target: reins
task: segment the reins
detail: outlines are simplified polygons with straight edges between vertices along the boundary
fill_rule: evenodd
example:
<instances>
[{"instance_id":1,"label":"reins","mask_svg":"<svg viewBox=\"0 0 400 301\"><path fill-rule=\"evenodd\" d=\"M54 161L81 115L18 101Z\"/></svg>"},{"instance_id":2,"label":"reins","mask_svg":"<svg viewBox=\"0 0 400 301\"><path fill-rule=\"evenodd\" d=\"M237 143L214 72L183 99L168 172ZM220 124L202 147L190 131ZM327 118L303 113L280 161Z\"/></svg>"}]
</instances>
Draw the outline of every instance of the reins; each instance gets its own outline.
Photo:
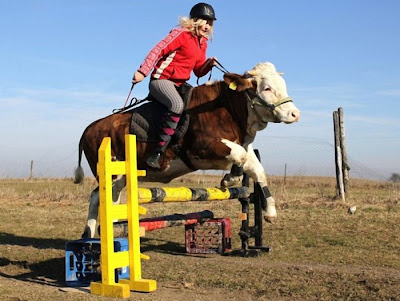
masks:
<instances>
[{"instance_id":1,"label":"reins","mask_svg":"<svg viewBox=\"0 0 400 301\"><path fill-rule=\"evenodd\" d=\"M218 60L214 59L214 61L218 64L213 66L214 67L221 71L221 72L225 74L225 73L229 73L229 72ZM212 76L212 71L213 69L211 68L210 74L208 78L208 80L209 82ZM199 83L200 77L198 77L196 83L199 87Z\"/></svg>"},{"instance_id":2,"label":"reins","mask_svg":"<svg viewBox=\"0 0 400 301\"><path fill-rule=\"evenodd\" d=\"M135 85L133 82L129 92L126 100L123 107L118 109L113 109L112 112L114 114L123 112L130 108L139 104L147 100L149 98L147 97L141 100L139 100L135 97L133 97L130 100L129 104L127 105L128 102L132 91Z\"/></svg>"},{"instance_id":3,"label":"reins","mask_svg":"<svg viewBox=\"0 0 400 301\"><path fill-rule=\"evenodd\" d=\"M215 62L218 64L213 67L215 67L225 74L225 73L229 73L229 72L219 61L215 59Z\"/></svg>"},{"instance_id":4,"label":"reins","mask_svg":"<svg viewBox=\"0 0 400 301\"><path fill-rule=\"evenodd\" d=\"M259 115L254 108L255 105L258 105L266 107L273 111L274 110L279 106L285 103L292 102L293 102L291 98L289 97L284 98L277 102L278 103L272 104L266 103L265 101L261 101L258 99L260 99L258 95L254 93L254 97L252 98L250 97L248 89L247 91L246 89L245 94L247 99L251 104L251 106L258 118L260 116ZM214 61L218 64L213 67L215 67L225 74L230 72L217 60ZM209 81L211 77L211 73L210 76ZM212 68L211 71L212 73Z\"/></svg>"},{"instance_id":5,"label":"reins","mask_svg":"<svg viewBox=\"0 0 400 301\"><path fill-rule=\"evenodd\" d=\"M123 107L118 109L113 109L112 113L120 113L125 111L130 108L143 102L147 100L147 96L145 99L139 100L138 99L134 97L131 100L130 96L135 85L135 83L132 83L132 85L130 89L127 97ZM214 61L218 64L213 67L215 67L225 74L225 73L229 73L229 72L219 61L214 59ZM212 69L211 69L208 81L211 79L212 73ZM201 78L197 78L197 85L199 85L199 79ZM130 102L127 106L127 104L130 98Z\"/></svg>"},{"instance_id":6,"label":"reins","mask_svg":"<svg viewBox=\"0 0 400 301\"><path fill-rule=\"evenodd\" d=\"M247 100L250 104L250 106L253 112L259 121L264 122L263 118L258 111L257 112L256 106L260 106L265 107L272 111L273 112L277 107L286 103L293 102L291 98L289 97L284 98L278 101L277 103L273 104L268 103L264 101L261 101L260 97L255 93L245 89L244 93ZM215 67L225 74L230 72L217 60L214 61L218 64L213 67ZM249 96L251 92L253 95L253 97ZM210 76L208 80L210 80L211 76L211 73ZM212 73L212 68L211 71Z\"/></svg>"},{"instance_id":7,"label":"reins","mask_svg":"<svg viewBox=\"0 0 400 301\"><path fill-rule=\"evenodd\" d=\"M123 111L124 109L125 108L129 98L134 87L135 83L132 83L132 85L126 100L122 109Z\"/></svg>"},{"instance_id":8,"label":"reins","mask_svg":"<svg viewBox=\"0 0 400 301\"><path fill-rule=\"evenodd\" d=\"M248 90L245 90L244 93L248 102L250 103L253 110L258 119L262 119L258 112L256 111L255 106L257 105L261 106L266 107L272 111L274 111L277 107L281 105L289 102L293 102L291 98L289 97L284 98L274 104L271 104L264 101L260 101L260 97L255 93L253 93L253 98L250 97ZM149 98L147 97L143 99L139 100L134 97L130 100L129 104L127 105L132 91L135 85L133 82L131 87L126 100L123 107L118 109L115 109L111 112L116 113L120 113L147 100ZM225 74L230 72L217 60L215 59L213 60L218 64L213 66ZM208 81L212 78L212 72L213 68L212 67L210 73ZM197 85L199 85L199 76L197 79Z\"/></svg>"}]
</instances>

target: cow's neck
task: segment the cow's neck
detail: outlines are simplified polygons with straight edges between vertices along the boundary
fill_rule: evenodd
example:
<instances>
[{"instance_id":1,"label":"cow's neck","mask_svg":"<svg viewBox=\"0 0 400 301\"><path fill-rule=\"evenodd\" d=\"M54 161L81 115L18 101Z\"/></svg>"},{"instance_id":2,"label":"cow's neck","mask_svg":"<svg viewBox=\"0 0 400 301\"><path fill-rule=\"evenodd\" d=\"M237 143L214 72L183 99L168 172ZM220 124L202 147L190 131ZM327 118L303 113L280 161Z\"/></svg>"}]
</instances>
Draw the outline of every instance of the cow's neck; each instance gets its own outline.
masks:
<instances>
[{"instance_id":1,"label":"cow's neck","mask_svg":"<svg viewBox=\"0 0 400 301\"><path fill-rule=\"evenodd\" d=\"M242 137L246 136L247 128L247 123L249 111L248 110L247 102L244 96L244 93L231 90L225 82L221 82L221 93L224 104L224 106L229 112L232 116L235 121L238 125L242 134Z\"/></svg>"}]
</instances>

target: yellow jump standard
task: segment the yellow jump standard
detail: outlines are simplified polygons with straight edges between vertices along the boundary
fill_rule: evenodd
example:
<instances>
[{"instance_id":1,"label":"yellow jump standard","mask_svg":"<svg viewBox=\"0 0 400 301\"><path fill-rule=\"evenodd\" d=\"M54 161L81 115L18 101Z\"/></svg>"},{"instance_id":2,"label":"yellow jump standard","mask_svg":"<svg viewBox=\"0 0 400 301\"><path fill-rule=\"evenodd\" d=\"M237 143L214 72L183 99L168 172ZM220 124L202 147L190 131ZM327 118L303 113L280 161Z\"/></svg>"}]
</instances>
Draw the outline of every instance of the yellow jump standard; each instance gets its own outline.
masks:
<instances>
[{"instance_id":1,"label":"yellow jump standard","mask_svg":"<svg viewBox=\"0 0 400 301\"><path fill-rule=\"evenodd\" d=\"M150 257L140 254L139 214L146 214L146 209L140 206L138 202L138 176L145 176L145 171L137 171L136 136L132 135L125 135L126 153L126 158L125 162L111 161L111 139L108 137L104 138L99 150L99 157L97 169L99 178L100 208L100 214L101 268L102 278L102 282L91 282L90 289L92 294L110 297L125 298L130 298L130 291L149 292L156 290L157 284L155 280L146 279L142 279L141 274L141 259L148 259ZM128 235L129 247L128 251L114 252L114 243L113 220L128 220ZM127 204L113 205L112 194L112 176L126 174L127 190ZM130 279L121 279L118 284L115 281L115 269L119 268L129 266L130 275Z\"/></svg>"}]
</instances>

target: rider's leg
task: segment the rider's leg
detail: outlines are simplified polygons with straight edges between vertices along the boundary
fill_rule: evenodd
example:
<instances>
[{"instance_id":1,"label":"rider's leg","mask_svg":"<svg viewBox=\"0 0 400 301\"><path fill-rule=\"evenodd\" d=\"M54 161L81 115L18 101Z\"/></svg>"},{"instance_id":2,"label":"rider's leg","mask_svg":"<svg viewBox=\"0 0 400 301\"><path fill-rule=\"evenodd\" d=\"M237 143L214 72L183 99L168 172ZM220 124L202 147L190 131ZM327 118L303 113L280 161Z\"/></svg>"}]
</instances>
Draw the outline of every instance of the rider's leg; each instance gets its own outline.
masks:
<instances>
[{"instance_id":1,"label":"rider's leg","mask_svg":"<svg viewBox=\"0 0 400 301\"><path fill-rule=\"evenodd\" d=\"M167 112L160 124L160 131L159 140L155 149L152 154L148 157L146 161L149 166L156 168L160 168L159 159L167 147L176 128L183 110L183 101L176 89L176 85L172 82L168 80L152 80L149 85L150 93L161 103L167 107Z\"/></svg>"}]
</instances>

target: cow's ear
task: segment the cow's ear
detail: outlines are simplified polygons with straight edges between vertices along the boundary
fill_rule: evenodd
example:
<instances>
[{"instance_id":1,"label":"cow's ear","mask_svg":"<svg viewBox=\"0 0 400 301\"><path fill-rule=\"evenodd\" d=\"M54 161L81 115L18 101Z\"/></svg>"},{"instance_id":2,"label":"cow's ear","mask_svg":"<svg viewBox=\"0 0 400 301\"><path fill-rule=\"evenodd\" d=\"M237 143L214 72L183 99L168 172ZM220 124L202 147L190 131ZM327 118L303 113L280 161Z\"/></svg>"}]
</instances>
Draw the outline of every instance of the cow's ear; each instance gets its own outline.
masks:
<instances>
[{"instance_id":1,"label":"cow's ear","mask_svg":"<svg viewBox=\"0 0 400 301\"><path fill-rule=\"evenodd\" d=\"M252 85L250 81L241 75L233 73L225 73L224 76L224 81L228 84L229 88L236 91L241 92L252 87Z\"/></svg>"}]
</instances>

